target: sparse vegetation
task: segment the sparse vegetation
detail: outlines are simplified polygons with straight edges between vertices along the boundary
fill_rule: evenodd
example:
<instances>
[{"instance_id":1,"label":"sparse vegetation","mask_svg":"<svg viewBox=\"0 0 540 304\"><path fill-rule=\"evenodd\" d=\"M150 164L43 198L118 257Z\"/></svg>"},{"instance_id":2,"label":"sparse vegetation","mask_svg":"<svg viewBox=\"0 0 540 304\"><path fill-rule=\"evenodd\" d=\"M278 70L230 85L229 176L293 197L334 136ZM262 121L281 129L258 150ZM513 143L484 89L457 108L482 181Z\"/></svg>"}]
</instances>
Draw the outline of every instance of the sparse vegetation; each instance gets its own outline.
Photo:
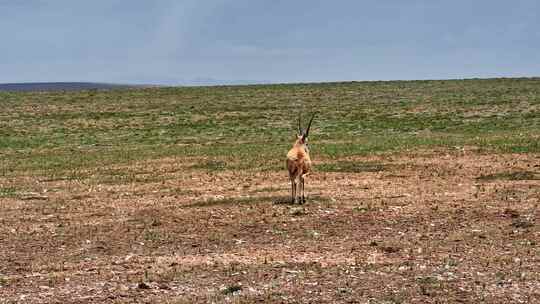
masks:
<instances>
[{"instance_id":1,"label":"sparse vegetation","mask_svg":"<svg viewBox=\"0 0 540 304\"><path fill-rule=\"evenodd\" d=\"M529 171L517 171L515 172L504 172L492 174L485 175L481 175L478 179L479 180L487 181L500 180L540 180L540 170L538 173Z\"/></svg>"},{"instance_id":2,"label":"sparse vegetation","mask_svg":"<svg viewBox=\"0 0 540 304\"><path fill-rule=\"evenodd\" d=\"M222 293L227 295L229 294L233 294L242 290L242 287L238 285L232 285L227 287L222 290Z\"/></svg>"},{"instance_id":3,"label":"sparse vegetation","mask_svg":"<svg viewBox=\"0 0 540 304\"><path fill-rule=\"evenodd\" d=\"M411 303L531 303L540 302L539 227L540 79L494 79L482 80L368 82L180 88L159 88L106 91L0 93L0 249L0 303L72 302L269 303ZM306 185L307 203L300 208L289 203L290 187L284 161L299 112L318 111L310 134L314 171Z\"/></svg>"},{"instance_id":4,"label":"sparse vegetation","mask_svg":"<svg viewBox=\"0 0 540 304\"><path fill-rule=\"evenodd\" d=\"M386 170L389 165L378 163L363 163L356 161L337 161L339 162L327 163L323 163L318 165L317 170L324 172L347 172L351 173L372 172L378 172Z\"/></svg>"},{"instance_id":5,"label":"sparse vegetation","mask_svg":"<svg viewBox=\"0 0 540 304\"><path fill-rule=\"evenodd\" d=\"M16 195L17 191L15 188L11 187L3 187L1 188L0 189L0 198L3 197L13 197Z\"/></svg>"}]
</instances>

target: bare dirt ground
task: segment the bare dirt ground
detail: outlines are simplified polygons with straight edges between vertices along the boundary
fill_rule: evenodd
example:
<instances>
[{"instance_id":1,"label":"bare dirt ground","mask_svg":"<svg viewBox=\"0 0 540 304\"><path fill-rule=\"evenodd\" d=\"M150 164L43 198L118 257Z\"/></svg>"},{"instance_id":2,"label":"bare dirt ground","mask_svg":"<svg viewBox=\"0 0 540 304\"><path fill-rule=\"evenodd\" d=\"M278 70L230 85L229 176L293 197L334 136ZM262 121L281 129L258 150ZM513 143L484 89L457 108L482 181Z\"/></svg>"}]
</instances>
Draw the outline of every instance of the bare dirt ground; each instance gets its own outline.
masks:
<instances>
[{"instance_id":1,"label":"bare dirt ground","mask_svg":"<svg viewBox=\"0 0 540 304\"><path fill-rule=\"evenodd\" d=\"M379 164L378 169L361 172L315 172L307 183L308 203L301 206L286 203L290 189L285 172L252 172L210 171L188 169L199 159L161 159L107 169L135 171L130 179L97 183L90 180L57 180L36 176L22 176L10 182L40 190L3 198L0 207L0 303L190 303L194 302L239 303L265 302L292 303L540 303L540 237L538 204L540 200L540 156L532 154L483 154L466 149L451 151L426 151L407 154L351 158L350 162ZM315 160L315 166L329 160Z\"/></svg>"}]
</instances>

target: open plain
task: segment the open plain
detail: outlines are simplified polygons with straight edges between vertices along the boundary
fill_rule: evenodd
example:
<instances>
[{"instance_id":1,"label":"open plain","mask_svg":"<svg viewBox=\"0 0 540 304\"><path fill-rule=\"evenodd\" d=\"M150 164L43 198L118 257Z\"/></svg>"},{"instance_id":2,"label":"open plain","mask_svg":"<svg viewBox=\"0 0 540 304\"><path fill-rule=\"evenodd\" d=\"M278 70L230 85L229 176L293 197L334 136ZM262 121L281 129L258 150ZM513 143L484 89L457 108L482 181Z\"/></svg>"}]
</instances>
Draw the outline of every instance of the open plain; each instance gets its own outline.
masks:
<instances>
[{"instance_id":1,"label":"open plain","mask_svg":"<svg viewBox=\"0 0 540 304\"><path fill-rule=\"evenodd\" d=\"M0 303L479 303L540 303L540 79L524 79L364 82L210 87L146 88L104 91L0 93ZM306 182L307 204L290 205L290 187L284 159L294 137L299 112L306 118L317 112L310 134L310 148L315 170Z\"/></svg>"}]
</instances>

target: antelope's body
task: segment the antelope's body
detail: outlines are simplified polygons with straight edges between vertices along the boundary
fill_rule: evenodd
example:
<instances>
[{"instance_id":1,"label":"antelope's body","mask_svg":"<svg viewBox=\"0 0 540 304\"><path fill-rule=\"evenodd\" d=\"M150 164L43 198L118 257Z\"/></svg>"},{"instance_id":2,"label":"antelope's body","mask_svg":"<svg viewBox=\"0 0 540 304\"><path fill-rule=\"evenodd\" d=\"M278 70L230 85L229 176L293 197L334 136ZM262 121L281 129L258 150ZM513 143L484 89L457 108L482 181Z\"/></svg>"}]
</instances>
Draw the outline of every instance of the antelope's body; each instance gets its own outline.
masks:
<instances>
[{"instance_id":1,"label":"antelope's body","mask_svg":"<svg viewBox=\"0 0 540 304\"><path fill-rule=\"evenodd\" d=\"M300 126L300 120L299 123L299 134L292 147L287 154L287 158L286 163L291 183L291 199L292 203L298 202L301 204L305 202L304 183L306 176L310 174L312 165L307 142L309 131L313 117L312 117L305 132L303 132Z\"/></svg>"}]
</instances>

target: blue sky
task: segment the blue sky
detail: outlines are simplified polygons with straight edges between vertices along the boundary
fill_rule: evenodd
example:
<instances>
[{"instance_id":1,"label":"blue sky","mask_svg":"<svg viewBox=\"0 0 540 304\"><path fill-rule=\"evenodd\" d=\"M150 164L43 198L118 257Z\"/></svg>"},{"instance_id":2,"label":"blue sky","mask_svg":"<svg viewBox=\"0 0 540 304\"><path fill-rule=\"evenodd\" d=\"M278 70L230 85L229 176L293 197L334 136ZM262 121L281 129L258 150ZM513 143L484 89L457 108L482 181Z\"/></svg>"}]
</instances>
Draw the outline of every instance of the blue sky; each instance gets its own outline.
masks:
<instances>
[{"instance_id":1,"label":"blue sky","mask_svg":"<svg viewBox=\"0 0 540 304\"><path fill-rule=\"evenodd\" d=\"M95 82L175 84L243 82L308 82L354 80L430 79L493 77L540 76L540 1L457 0L451 1L427 0L330 1L302 0L183 0L130 1L106 0L81 1L69 0L0 0L0 82L90 81Z\"/></svg>"}]
</instances>

